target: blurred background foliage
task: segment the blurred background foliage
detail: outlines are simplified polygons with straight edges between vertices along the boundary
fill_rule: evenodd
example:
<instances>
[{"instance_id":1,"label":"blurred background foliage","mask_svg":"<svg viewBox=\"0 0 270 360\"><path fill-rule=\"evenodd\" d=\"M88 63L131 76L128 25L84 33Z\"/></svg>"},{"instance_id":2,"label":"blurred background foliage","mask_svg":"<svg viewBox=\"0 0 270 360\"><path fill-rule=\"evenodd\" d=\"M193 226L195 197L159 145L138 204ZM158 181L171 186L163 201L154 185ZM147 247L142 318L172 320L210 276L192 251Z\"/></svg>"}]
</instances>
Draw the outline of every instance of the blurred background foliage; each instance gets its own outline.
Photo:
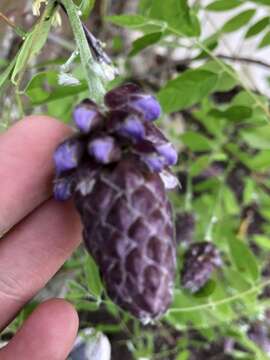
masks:
<instances>
[{"instance_id":1,"label":"blurred background foliage","mask_svg":"<svg viewBox=\"0 0 270 360\"><path fill-rule=\"evenodd\" d=\"M179 151L180 160L175 169L181 185L176 191L170 194L174 207L179 271L176 279L174 302L166 315L155 324L144 326L116 307L106 295L95 262L80 248L48 285L22 312L2 336L3 341L8 340L39 301L52 296L63 296L75 304L80 314L81 327L94 326L108 335L113 345L112 359L171 359L180 360L227 359L264 360L270 357L270 177L270 112L269 108L270 0L216 0L212 1L162 0L74 0L90 30L103 42L119 73L115 79L105 83L107 90L122 82L133 81L156 95L162 105L163 113L159 123ZM40 5L41 16L33 16L33 1L11 1L1 0L0 11L1 44L0 49L0 73L1 132L25 114L46 113L68 123L75 104L89 95L89 83L79 57L75 50L83 45L71 30L70 19L59 9L57 14L50 7L52 1ZM180 275L183 255L192 243L205 240L214 242L222 254L223 267L216 271L203 289L192 295L181 287ZM95 70L90 82L99 87L98 71L108 75L110 69L103 68ZM37 15L40 1L36 1L34 11Z\"/></svg>"}]
</instances>

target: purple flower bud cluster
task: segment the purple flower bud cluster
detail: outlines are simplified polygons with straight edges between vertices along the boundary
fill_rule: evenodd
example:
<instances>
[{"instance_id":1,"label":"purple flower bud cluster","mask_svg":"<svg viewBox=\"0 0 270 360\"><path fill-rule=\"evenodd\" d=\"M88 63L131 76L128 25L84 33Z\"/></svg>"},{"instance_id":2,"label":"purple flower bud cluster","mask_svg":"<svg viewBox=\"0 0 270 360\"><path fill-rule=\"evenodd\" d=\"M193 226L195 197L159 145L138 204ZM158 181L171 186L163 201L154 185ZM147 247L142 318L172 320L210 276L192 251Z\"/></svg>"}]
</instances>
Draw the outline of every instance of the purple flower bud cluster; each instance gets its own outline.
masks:
<instances>
[{"instance_id":1,"label":"purple flower bud cluster","mask_svg":"<svg viewBox=\"0 0 270 360\"><path fill-rule=\"evenodd\" d=\"M65 200L72 196L72 189L70 176L65 176L67 172L73 172L72 183L76 177L76 169L90 159L93 162L97 164L109 165L118 161L127 154L134 156L140 161L144 163L148 170L152 172L160 172L167 169L171 166L176 164L177 160L177 153L173 146L162 133L152 122L159 118L161 113L161 108L158 102L154 96L144 93L137 85L131 84L127 84L118 87L108 92L105 96L104 100L107 110L102 111L93 101L86 99L76 107L73 113L74 121L79 133L59 145L55 152L54 157L56 172L58 176L55 181L54 188L55 197L59 200Z\"/></svg>"},{"instance_id":2,"label":"purple flower bud cluster","mask_svg":"<svg viewBox=\"0 0 270 360\"><path fill-rule=\"evenodd\" d=\"M186 253L185 252L183 266L181 274L181 283L184 288L189 290L192 293L199 291L207 282L210 278L212 274L215 269L222 266L222 259L220 253L218 249L213 243L207 242L199 242L191 245Z\"/></svg>"}]
</instances>

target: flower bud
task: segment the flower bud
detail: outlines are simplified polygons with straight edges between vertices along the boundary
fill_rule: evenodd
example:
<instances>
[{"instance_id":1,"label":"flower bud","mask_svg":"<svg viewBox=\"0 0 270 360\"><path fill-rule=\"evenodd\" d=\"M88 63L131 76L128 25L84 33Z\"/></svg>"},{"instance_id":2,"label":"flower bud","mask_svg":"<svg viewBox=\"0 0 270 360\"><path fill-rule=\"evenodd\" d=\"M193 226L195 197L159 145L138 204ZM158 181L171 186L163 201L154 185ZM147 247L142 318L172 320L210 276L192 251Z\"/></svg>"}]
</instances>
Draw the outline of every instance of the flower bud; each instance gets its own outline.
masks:
<instances>
[{"instance_id":1,"label":"flower bud","mask_svg":"<svg viewBox=\"0 0 270 360\"><path fill-rule=\"evenodd\" d=\"M221 256L216 246L212 243L203 241L205 242L196 243L192 244L184 256L183 262L183 266L181 274L181 282L183 287L189 290L192 294L196 292L202 288L210 278L212 274L215 269L222 266L222 261Z\"/></svg>"},{"instance_id":2,"label":"flower bud","mask_svg":"<svg viewBox=\"0 0 270 360\"><path fill-rule=\"evenodd\" d=\"M136 140L140 140L144 138L145 133L145 129L143 124L141 120L135 115L130 115L125 119L123 123L120 124L117 130L118 133L123 136L130 137Z\"/></svg>"},{"instance_id":3,"label":"flower bud","mask_svg":"<svg viewBox=\"0 0 270 360\"><path fill-rule=\"evenodd\" d=\"M133 95L129 102L129 107L142 115L143 119L146 121L153 121L159 118L161 114L161 109L160 105L154 96L150 95L143 94Z\"/></svg>"},{"instance_id":4,"label":"flower bud","mask_svg":"<svg viewBox=\"0 0 270 360\"><path fill-rule=\"evenodd\" d=\"M113 138L109 136L104 136L95 139L88 144L88 153L95 158L96 161L100 163L107 164L112 162L117 161L120 159L121 153L119 146L118 146Z\"/></svg>"},{"instance_id":5,"label":"flower bud","mask_svg":"<svg viewBox=\"0 0 270 360\"><path fill-rule=\"evenodd\" d=\"M150 154L141 156L142 161L148 166L149 170L155 172L159 172L163 170L166 164L164 158L163 158L155 153Z\"/></svg>"},{"instance_id":6,"label":"flower bud","mask_svg":"<svg viewBox=\"0 0 270 360\"><path fill-rule=\"evenodd\" d=\"M105 96L105 104L110 108L116 110L116 109L120 110L121 109L128 112L135 112L139 114L145 121L153 121L160 117L161 111L160 105L155 97L151 95L144 93L137 85L133 84L127 84L118 87L108 92Z\"/></svg>"},{"instance_id":7,"label":"flower bud","mask_svg":"<svg viewBox=\"0 0 270 360\"><path fill-rule=\"evenodd\" d=\"M80 104L76 107L73 113L74 122L79 130L84 133L88 133L102 123L103 118L98 109L95 103L94 103L90 100L86 99Z\"/></svg>"},{"instance_id":8,"label":"flower bud","mask_svg":"<svg viewBox=\"0 0 270 360\"><path fill-rule=\"evenodd\" d=\"M54 160L56 168L57 173L76 168L82 156L83 152L83 144L78 140L73 138L65 141L59 145L55 151L54 156Z\"/></svg>"},{"instance_id":9,"label":"flower bud","mask_svg":"<svg viewBox=\"0 0 270 360\"><path fill-rule=\"evenodd\" d=\"M112 109L115 109L127 104L130 95L136 93L140 93L141 89L136 85L131 83L127 83L129 84L122 85L113 89L106 94L104 99L105 101L105 105Z\"/></svg>"},{"instance_id":10,"label":"flower bud","mask_svg":"<svg viewBox=\"0 0 270 360\"><path fill-rule=\"evenodd\" d=\"M175 149L171 143L167 142L168 143L165 143L156 147L157 153L164 157L168 166L171 166L176 164L178 159L178 155Z\"/></svg>"},{"instance_id":11,"label":"flower bud","mask_svg":"<svg viewBox=\"0 0 270 360\"><path fill-rule=\"evenodd\" d=\"M71 198L72 196L73 179L70 177L65 177L56 178L54 182L53 190L54 198L59 201L65 201Z\"/></svg>"}]
</instances>

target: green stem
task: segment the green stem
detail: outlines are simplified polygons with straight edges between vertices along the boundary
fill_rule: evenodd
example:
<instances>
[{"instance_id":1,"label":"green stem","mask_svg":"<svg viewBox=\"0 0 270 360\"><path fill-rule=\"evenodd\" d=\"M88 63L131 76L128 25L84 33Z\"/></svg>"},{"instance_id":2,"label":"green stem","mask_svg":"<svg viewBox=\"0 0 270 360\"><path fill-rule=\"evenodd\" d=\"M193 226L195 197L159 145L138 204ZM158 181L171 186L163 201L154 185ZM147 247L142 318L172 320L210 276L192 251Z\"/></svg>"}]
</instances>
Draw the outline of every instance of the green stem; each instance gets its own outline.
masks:
<instances>
[{"instance_id":1,"label":"green stem","mask_svg":"<svg viewBox=\"0 0 270 360\"><path fill-rule=\"evenodd\" d=\"M228 297L212 302L208 302L203 304L192 306L186 307L172 308L168 310L168 314L175 313L179 313L190 312L199 311L219 306L230 303L233 301L238 300L254 293L261 290L262 289L267 286L270 285L270 279L267 280L251 287L247 290Z\"/></svg>"},{"instance_id":2,"label":"green stem","mask_svg":"<svg viewBox=\"0 0 270 360\"><path fill-rule=\"evenodd\" d=\"M15 92L15 96L16 100L19 113L19 118L23 118L25 115L23 104L20 94L20 91L18 87L16 86Z\"/></svg>"},{"instance_id":3,"label":"green stem","mask_svg":"<svg viewBox=\"0 0 270 360\"><path fill-rule=\"evenodd\" d=\"M70 23L80 55L81 61L85 74L86 80L88 84L90 98L97 102L101 104L105 93L105 88L102 79L102 75L99 73L97 65L92 55L84 32L79 14L79 9L75 5L72 0L61 0L61 2L65 8L66 11L69 18Z\"/></svg>"}]
</instances>

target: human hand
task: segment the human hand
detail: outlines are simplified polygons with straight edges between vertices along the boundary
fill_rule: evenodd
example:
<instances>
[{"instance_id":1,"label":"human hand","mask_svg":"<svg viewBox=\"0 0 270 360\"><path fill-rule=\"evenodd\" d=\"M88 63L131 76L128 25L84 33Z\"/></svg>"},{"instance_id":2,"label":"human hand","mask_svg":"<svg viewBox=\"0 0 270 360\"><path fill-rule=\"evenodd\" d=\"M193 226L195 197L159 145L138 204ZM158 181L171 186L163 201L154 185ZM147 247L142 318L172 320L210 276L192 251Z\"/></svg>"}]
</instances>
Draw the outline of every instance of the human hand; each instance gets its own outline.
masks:
<instances>
[{"instance_id":1,"label":"human hand","mask_svg":"<svg viewBox=\"0 0 270 360\"><path fill-rule=\"evenodd\" d=\"M50 199L53 173L53 164L52 155L55 148L60 141L70 134L70 129L56 120L41 116L33 116L20 121L6 132L0 136L0 311L0 330L4 329L17 313L46 283L50 279L78 245L81 237L81 227L79 218L70 203L63 204ZM54 299L41 304L32 314L8 345L0 350L0 360L64 360L68 356L78 329L78 317L74 308L64 300Z\"/></svg>"}]
</instances>

